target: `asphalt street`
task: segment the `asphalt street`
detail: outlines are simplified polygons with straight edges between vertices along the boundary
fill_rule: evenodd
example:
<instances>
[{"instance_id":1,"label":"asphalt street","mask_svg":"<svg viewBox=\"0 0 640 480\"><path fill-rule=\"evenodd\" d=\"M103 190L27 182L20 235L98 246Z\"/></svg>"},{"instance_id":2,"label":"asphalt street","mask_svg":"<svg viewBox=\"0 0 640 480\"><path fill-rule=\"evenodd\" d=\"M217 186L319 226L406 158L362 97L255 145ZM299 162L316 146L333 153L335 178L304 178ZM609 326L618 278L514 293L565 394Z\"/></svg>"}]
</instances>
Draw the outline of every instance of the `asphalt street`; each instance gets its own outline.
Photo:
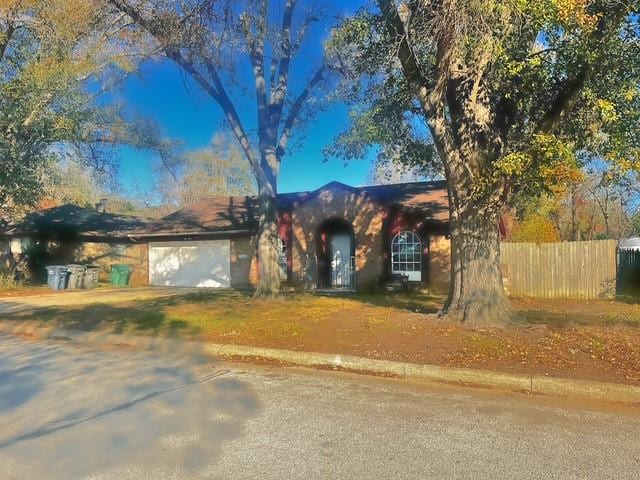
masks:
<instances>
[{"instance_id":1,"label":"asphalt street","mask_svg":"<svg viewBox=\"0 0 640 480\"><path fill-rule=\"evenodd\" d=\"M412 384L404 381L328 372L217 362L202 356L166 352L140 351L124 347L100 348L74 345L63 340L39 341L0 335L0 479L15 479L369 479L484 478L640 479L640 410L596 407L479 390Z\"/></svg>"}]
</instances>

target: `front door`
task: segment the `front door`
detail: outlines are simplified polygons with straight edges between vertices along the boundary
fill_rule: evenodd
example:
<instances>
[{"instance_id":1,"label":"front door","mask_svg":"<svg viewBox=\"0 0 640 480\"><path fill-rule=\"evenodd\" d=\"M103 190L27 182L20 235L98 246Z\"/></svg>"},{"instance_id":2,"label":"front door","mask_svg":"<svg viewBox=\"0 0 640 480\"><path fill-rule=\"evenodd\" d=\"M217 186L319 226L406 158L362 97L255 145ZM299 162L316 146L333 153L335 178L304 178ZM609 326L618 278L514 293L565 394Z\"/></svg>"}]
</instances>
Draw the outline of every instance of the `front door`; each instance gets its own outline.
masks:
<instances>
[{"instance_id":1,"label":"front door","mask_svg":"<svg viewBox=\"0 0 640 480\"><path fill-rule=\"evenodd\" d=\"M351 288L353 285L353 274L354 272L351 255L352 248L351 243L351 235L347 233L340 233L332 235L330 244L331 264L331 286L334 288Z\"/></svg>"}]
</instances>

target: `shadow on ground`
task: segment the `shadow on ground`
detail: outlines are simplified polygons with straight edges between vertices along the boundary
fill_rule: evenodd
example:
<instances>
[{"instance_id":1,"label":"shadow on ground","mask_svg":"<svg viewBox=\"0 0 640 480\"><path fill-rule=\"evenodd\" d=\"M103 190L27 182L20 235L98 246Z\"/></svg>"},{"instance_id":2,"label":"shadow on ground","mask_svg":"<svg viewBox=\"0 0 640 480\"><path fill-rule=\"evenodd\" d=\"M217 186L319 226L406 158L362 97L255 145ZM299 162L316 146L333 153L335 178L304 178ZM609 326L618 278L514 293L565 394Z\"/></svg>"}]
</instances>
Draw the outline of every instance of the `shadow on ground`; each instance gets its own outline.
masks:
<instances>
[{"instance_id":1,"label":"shadow on ground","mask_svg":"<svg viewBox=\"0 0 640 480\"><path fill-rule=\"evenodd\" d=\"M375 306L394 308L422 314L433 314L438 312L442 306L445 296L427 291L416 290L407 292L385 292L345 294L344 297L362 303Z\"/></svg>"},{"instance_id":2,"label":"shadow on ground","mask_svg":"<svg viewBox=\"0 0 640 480\"><path fill-rule=\"evenodd\" d=\"M134 351L71 350L51 343L26 343L14 338L0 335L0 420L5 427L0 435L0 460L5 478L11 478L12 469L32 468L32 478L79 478L121 465L147 464L146 473L152 475L153 469L194 472L215 461L224 443L240 437L246 420L258 414L261 406L248 384L208 361L194 362L193 357L163 356ZM124 476L131 475L131 471L123 471Z\"/></svg>"},{"instance_id":3,"label":"shadow on ground","mask_svg":"<svg viewBox=\"0 0 640 480\"><path fill-rule=\"evenodd\" d=\"M252 296L250 292L230 290L217 292L205 291L173 296L116 303L97 303L73 306L55 306L4 315L4 320L19 322L27 320L36 321L41 325L51 324L58 327L84 331L108 330L114 333L131 333L160 334L185 338L197 338L207 324L207 319L196 325L191 319L212 311L210 322L223 318L231 321L260 321L284 310L294 318L304 319L312 303L324 298L326 303L314 306L316 312L325 308L329 313L346 300L351 308L357 308L358 304L374 307L386 307L408 312L428 314L438 312L443 297L425 292L353 294L325 297L311 294L294 294L281 299L286 308L280 305L272 312L266 312L267 304L252 304ZM255 309L253 318L247 316L247 310ZM238 317L239 305L243 307L243 316ZM173 315L167 312L181 312Z\"/></svg>"},{"instance_id":4,"label":"shadow on ground","mask_svg":"<svg viewBox=\"0 0 640 480\"><path fill-rule=\"evenodd\" d=\"M170 318L164 310L168 307L179 307L185 305L201 304L205 303L214 304L224 301L236 300L251 297L246 293L233 291L222 294L213 294L209 292L196 292L183 295L131 301L113 304L101 303L95 303L86 305L39 308L4 316L3 320L13 321L36 320L43 325L52 323L59 327L83 331L94 331L108 329L114 333L135 332L148 334L161 332L170 336L197 337L201 328L190 325L187 321Z\"/></svg>"}]
</instances>

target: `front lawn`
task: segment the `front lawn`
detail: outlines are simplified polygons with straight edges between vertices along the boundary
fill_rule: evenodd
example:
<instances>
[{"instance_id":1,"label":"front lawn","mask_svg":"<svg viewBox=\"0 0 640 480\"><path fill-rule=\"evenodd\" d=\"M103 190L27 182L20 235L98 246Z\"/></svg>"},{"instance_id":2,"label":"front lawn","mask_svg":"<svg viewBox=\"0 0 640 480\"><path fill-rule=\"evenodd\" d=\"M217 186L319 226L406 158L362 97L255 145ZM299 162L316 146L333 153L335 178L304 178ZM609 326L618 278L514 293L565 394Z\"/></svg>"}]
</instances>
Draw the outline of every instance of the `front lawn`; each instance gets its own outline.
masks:
<instances>
[{"instance_id":1,"label":"front lawn","mask_svg":"<svg viewBox=\"0 0 640 480\"><path fill-rule=\"evenodd\" d=\"M20 283L9 280L4 276L0 275L0 299L7 297L36 296L53 294L55 293L46 285L35 283Z\"/></svg>"},{"instance_id":2,"label":"front lawn","mask_svg":"<svg viewBox=\"0 0 640 480\"><path fill-rule=\"evenodd\" d=\"M525 373L531 373L640 384L640 306L614 302L546 301L514 299L513 304L524 320L504 329L486 328L481 329L442 322L435 315L443 298L428 293L355 295L347 297L294 294L275 301L254 300L247 294L232 291L224 292L203 291L174 297L114 304L97 304L41 310L35 313L12 316L12 320L33 320L71 328L90 330L105 329L114 332L177 336L214 342L357 355L374 358Z\"/></svg>"}]
</instances>

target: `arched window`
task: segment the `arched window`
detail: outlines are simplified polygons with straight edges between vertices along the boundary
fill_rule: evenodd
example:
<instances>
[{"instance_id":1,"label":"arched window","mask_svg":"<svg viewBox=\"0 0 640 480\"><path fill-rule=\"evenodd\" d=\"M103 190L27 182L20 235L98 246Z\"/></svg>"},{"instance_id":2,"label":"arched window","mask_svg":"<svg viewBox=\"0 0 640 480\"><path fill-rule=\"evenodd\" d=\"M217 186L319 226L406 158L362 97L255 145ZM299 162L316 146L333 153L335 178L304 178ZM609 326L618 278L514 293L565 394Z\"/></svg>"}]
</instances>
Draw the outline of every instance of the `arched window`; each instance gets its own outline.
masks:
<instances>
[{"instance_id":1,"label":"arched window","mask_svg":"<svg viewBox=\"0 0 640 480\"><path fill-rule=\"evenodd\" d=\"M405 275L409 277L409 281L421 281L422 253L420 238L414 232L408 231L402 231L393 238L391 245L391 251L392 273Z\"/></svg>"},{"instance_id":2,"label":"arched window","mask_svg":"<svg viewBox=\"0 0 640 480\"><path fill-rule=\"evenodd\" d=\"M284 281L288 280L288 272L287 251L287 247L286 243L282 239L278 237L277 241L278 253L278 259L280 274L280 279Z\"/></svg>"}]
</instances>

